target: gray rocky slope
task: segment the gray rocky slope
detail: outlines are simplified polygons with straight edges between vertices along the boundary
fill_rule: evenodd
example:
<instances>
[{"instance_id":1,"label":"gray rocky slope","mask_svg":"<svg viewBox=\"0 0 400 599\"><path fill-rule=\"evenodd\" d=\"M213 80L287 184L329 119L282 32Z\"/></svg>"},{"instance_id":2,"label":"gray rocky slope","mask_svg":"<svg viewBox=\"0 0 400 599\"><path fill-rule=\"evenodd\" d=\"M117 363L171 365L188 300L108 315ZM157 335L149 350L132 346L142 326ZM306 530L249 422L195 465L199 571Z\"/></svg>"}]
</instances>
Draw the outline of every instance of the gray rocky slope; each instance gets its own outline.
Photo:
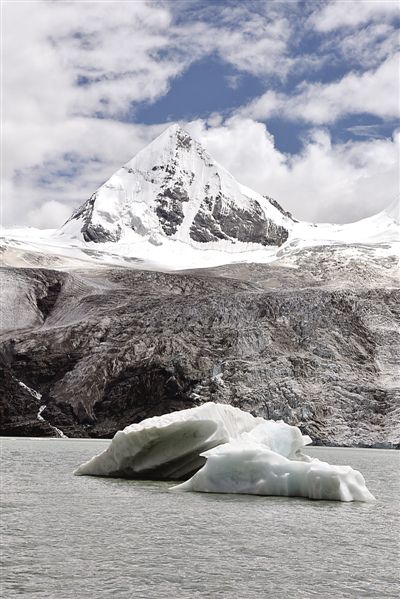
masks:
<instances>
[{"instance_id":1,"label":"gray rocky slope","mask_svg":"<svg viewBox=\"0 0 400 599\"><path fill-rule=\"evenodd\" d=\"M400 423L398 361L399 339L399 282L393 241L397 239L394 219L385 214L355 224L354 228L305 225L295 221L274 202L240 185L179 127L172 127L107 181L70 219L58 237L45 236L42 244L7 237L3 243L0 304L0 435L55 435L61 430L68 436L109 437L123 427L144 418L213 401L228 403L266 418L281 419L298 426L317 443L328 444L399 447ZM147 254L174 262L177 252L192 252L189 257L207 265L210 254L208 243L230 262L223 266L168 272L140 260ZM269 264L238 263L240 244L252 255L273 257ZM61 244L52 254L51 243L64 243L66 233L75 236L67 250ZM368 232L369 243L347 241L361 232ZM337 236L328 243L314 242L326 234ZM303 244L304 237L315 235L314 241ZM117 265L106 266L108 255Z\"/></svg>"},{"instance_id":2,"label":"gray rocky slope","mask_svg":"<svg viewBox=\"0 0 400 599\"><path fill-rule=\"evenodd\" d=\"M399 307L394 258L386 261L385 275L364 256L364 248L342 268L344 247L321 247L297 252L297 269L278 261L270 265L236 265L179 273L165 273L117 268L67 272L37 268L3 269L3 282L25 301L19 325L11 322L1 335L2 387L1 434L54 435L54 425L70 436L108 437L127 424L170 411L195 406L210 400L229 403L259 415L298 425L316 441L323 444L397 446L399 442L399 394L397 382L397 363ZM36 419L40 404L48 406L41 412L45 420ZM14 311L10 302L4 313Z\"/></svg>"}]
</instances>

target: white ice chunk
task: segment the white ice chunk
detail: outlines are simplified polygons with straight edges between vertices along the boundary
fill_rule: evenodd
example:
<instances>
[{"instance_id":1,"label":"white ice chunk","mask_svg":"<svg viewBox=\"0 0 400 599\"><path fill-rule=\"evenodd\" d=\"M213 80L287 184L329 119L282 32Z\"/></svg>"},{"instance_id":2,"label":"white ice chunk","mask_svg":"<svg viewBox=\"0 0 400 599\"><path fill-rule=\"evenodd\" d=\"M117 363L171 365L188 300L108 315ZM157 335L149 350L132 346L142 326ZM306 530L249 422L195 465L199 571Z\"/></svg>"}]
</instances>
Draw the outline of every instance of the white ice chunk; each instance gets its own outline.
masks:
<instances>
[{"instance_id":1,"label":"white ice chunk","mask_svg":"<svg viewBox=\"0 0 400 599\"><path fill-rule=\"evenodd\" d=\"M345 501L369 501L374 499L366 487L362 475L348 466L332 466L303 454L302 449L311 442L310 438L302 435L300 430L283 422L267 421L228 405L209 402L198 407L147 419L138 424L132 424L116 434L106 450L78 468L74 474L164 480L175 480L184 479L194 474L189 480L173 488L173 490L225 493L245 493L249 494L294 496Z\"/></svg>"},{"instance_id":2,"label":"white ice chunk","mask_svg":"<svg viewBox=\"0 0 400 599\"><path fill-rule=\"evenodd\" d=\"M173 488L173 490L218 493L231 493L303 497L313 499L348 501L371 501L375 499L365 486L365 481L361 473L348 466L334 466L316 459L302 462L298 453L295 460L290 459L270 449L264 444L251 439L251 434L203 453L207 460L206 464L189 480Z\"/></svg>"},{"instance_id":3,"label":"white ice chunk","mask_svg":"<svg viewBox=\"0 0 400 599\"><path fill-rule=\"evenodd\" d=\"M195 472L204 464L205 459L199 455L206 450L231 440L252 429L263 420L232 406L210 402L197 407L147 419L137 424L133 424L116 433L109 447L103 452L78 468L74 473L78 475L87 475L174 480L187 477Z\"/></svg>"},{"instance_id":4,"label":"white ice chunk","mask_svg":"<svg viewBox=\"0 0 400 599\"><path fill-rule=\"evenodd\" d=\"M281 455L290 459L308 459L301 451L305 446L312 443L311 437L302 435L298 427L288 425L282 421L263 421L259 424L247 434L243 434L242 437L244 439L248 438L250 442L256 442L266 446L273 451Z\"/></svg>"}]
</instances>

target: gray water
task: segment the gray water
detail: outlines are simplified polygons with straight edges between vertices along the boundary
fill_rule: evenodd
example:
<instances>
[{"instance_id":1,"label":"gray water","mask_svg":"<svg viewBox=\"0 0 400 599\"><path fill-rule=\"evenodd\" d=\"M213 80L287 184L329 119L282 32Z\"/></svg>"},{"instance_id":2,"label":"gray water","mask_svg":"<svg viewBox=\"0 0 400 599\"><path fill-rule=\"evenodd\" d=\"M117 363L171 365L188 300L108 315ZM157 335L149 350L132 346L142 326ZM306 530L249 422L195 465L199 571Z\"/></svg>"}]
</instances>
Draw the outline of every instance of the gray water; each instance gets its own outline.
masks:
<instances>
[{"instance_id":1,"label":"gray water","mask_svg":"<svg viewBox=\"0 0 400 599\"><path fill-rule=\"evenodd\" d=\"M16 597L71 599L157 599L210 598L214 599L293 598L393 598L398 596L398 536L399 454L389 450L359 450L316 448L308 451L313 455L336 464L349 464L363 472L370 490L378 498L374 504L328 502L270 497L169 493L167 483L129 481L72 476L73 469L106 446L109 441L52 439L10 439L2 439L2 486L3 500L1 529L3 542L2 597L9 599Z\"/></svg>"}]
</instances>

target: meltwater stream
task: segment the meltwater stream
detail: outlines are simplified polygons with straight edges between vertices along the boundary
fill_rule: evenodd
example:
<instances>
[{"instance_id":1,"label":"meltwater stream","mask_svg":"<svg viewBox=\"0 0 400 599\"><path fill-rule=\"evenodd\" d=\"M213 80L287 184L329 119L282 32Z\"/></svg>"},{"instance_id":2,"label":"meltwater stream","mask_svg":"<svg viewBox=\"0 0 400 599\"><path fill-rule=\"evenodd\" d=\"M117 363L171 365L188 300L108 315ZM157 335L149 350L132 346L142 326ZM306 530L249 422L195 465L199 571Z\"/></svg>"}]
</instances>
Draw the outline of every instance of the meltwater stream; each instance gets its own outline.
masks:
<instances>
[{"instance_id":1,"label":"meltwater stream","mask_svg":"<svg viewBox=\"0 0 400 599\"><path fill-rule=\"evenodd\" d=\"M178 494L168 492L169 483L148 482L72 476L74 468L106 447L110 441L61 439L26 439L2 438L2 551L1 590L4 597L75 599L184 599L199 598L222 599L309 598L334 599L395 598L398 590L398 542L399 452L387 450L308 448L310 454L336 464L348 464L363 472L368 486L377 499L375 503L343 503L300 499L236 495Z\"/></svg>"}]
</instances>

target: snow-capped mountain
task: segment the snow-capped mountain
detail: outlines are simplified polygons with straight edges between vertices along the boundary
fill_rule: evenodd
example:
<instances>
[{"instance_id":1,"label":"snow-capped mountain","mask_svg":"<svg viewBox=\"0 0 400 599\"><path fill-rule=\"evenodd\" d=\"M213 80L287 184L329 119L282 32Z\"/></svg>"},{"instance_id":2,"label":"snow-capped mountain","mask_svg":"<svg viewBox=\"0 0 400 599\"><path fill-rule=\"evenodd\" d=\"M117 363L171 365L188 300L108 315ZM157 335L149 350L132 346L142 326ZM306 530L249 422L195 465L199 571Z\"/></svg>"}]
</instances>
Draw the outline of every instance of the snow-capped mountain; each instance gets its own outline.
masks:
<instances>
[{"instance_id":1,"label":"snow-capped mountain","mask_svg":"<svg viewBox=\"0 0 400 599\"><path fill-rule=\"evenodd\" d=\"M185 130L175 124L171 126L108 179L72 216L64 227L64 232L81 235L86 242L127 242L145 238L154 244L161 244L167 238L192 244L202 244L224 240L231 243L240 242L280 246L287 240L289 226L293 220L274 203L255 192L239 184L231 174L214 160L197 141L193 140Z\"/></svg>"},{"instance_id":2,"label":"snow-capped mountain","mask_svg":"<svg viewBox=\"0 0 400 599\"><path fill-rule=\"evenodd\" d=\"M299 251L317 247L334 247L337 260L357 258L359 252L366 253L360 246L369 246L368 259L380 261L385 257L398 255L399 229L399 205L397 201L379 214L348 224L316 224L296 221L273 199L258 193L241 184L177 124L171 126L108 179L71 217L59 230L40 230L28 227L3 230L1 244L3 263L12 266L42 266L62 268L97 267L102 264L147 268L153 270L175 270L213 267L233 263L268 263L284 261L288 265L296 266Z\"/></svg>"}]
</instances>

